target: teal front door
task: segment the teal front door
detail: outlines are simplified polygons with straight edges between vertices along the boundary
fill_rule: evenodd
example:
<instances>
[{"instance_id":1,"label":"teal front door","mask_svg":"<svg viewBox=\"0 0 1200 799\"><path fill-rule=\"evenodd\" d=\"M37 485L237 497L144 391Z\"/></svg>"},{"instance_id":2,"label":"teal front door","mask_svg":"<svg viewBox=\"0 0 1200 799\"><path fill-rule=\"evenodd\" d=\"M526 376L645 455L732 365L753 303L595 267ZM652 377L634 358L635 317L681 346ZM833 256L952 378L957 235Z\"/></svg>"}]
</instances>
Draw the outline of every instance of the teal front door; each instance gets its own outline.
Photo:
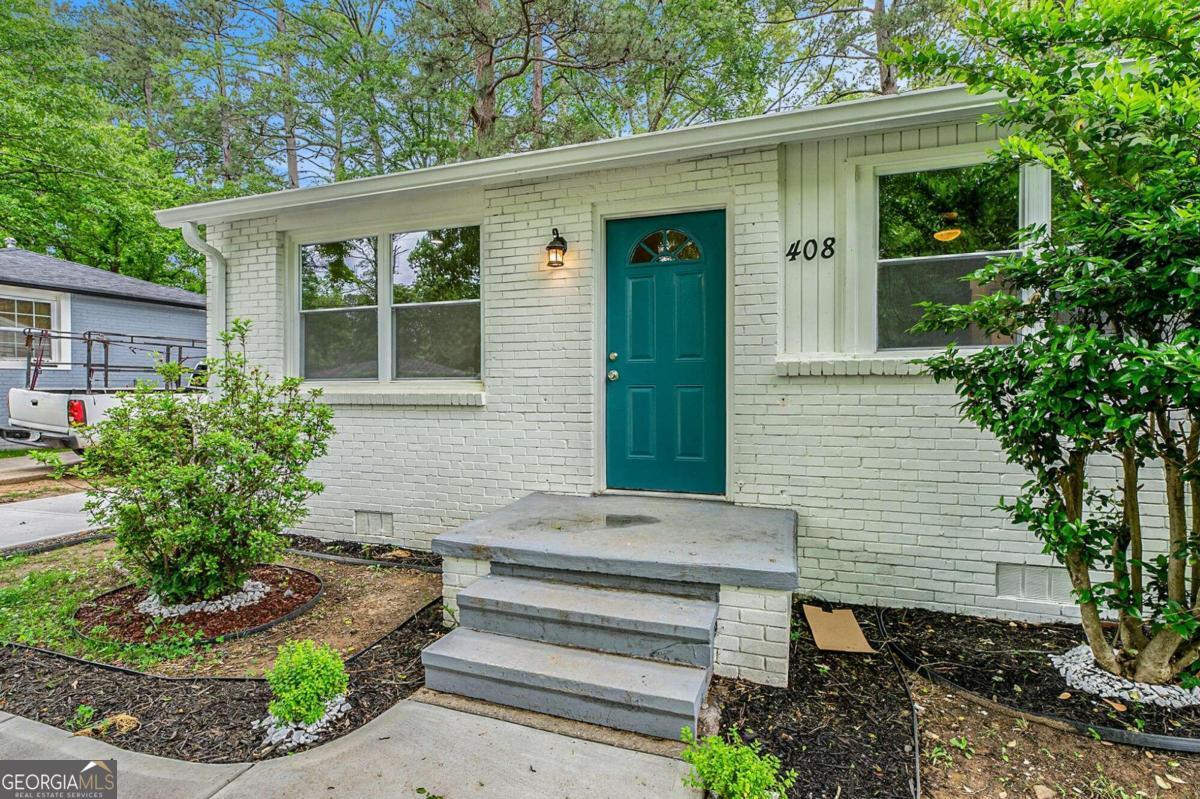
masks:
<instances>
[{"instance_id":1,"label":"teal front door","mask_svg":"<svg viewBox=\"0 0 1200 799\"><path fill-rule=\"evenodd\" d=\"M725 211L700 212L608 221L606 231L607 266L606 435L607 486L611 488L713 494L724 494L726 489L725 399Z\"/></svg>"}]
</instances>

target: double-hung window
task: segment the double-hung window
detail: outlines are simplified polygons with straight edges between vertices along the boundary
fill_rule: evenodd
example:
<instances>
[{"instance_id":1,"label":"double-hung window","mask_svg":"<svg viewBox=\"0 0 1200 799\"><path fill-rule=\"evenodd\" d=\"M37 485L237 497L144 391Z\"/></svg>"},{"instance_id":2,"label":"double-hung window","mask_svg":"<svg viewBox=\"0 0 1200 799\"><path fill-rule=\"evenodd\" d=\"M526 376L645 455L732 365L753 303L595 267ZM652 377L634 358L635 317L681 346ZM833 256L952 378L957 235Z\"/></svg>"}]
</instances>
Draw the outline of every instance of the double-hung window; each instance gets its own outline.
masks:
<instances>
[{"instance_id":1,"label":"double-hung window","mask_svg":"<svg viewBox=\"0 0 1200 799\"><path fill-rule=\"evenodd\" d=\"M966 279L991 258L1015 251L1023 217L1021 205L1023 170L1012 162L986 162L966 166L877 173L877 222L875 322L877 351L939 348L953 342L966 347L1010 343L1008 338L990 336L973 327L951 333L910 331L924 313L919 303L965 304L997 290L997 286Z\"/></svg>"},{"instance_id":2,"label":"double-hung window","mask_svg":"<svg viewBox=\"0 0 1200 799\"><path fill-rule=\"evenodd\" d=\"M384 234L300 246L300 374L310 380L353 380L478 379L481 373L480 276L480 229L476 225Z\"/></svg>"},{"instance_id":3,"label":"double-hung window","mask_svg":"<svg viewBox=\"0 0 1200 799\"><path fill-rule=\"evenodd\" d=\"M16 294L0 294L0 365L4 368L24 368L27 351L25 329L50 331L65 326L60 318L64 316L67 303L67 296L31 291L28 295ZM69 344L66 340L46 339L40 354L49 361L68 361Z\"/></svg>"}]
</instances>

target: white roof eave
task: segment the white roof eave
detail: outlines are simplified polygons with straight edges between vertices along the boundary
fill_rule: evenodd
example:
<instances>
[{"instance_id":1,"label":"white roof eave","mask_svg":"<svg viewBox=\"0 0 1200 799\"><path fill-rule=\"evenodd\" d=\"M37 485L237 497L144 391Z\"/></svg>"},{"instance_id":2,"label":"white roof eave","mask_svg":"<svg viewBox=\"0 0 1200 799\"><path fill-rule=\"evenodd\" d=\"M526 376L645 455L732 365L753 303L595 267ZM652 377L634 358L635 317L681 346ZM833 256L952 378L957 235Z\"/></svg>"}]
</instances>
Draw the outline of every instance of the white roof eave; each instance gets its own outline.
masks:
<instances>
[{"instance_id":1,"label":"white roof eave","mask_svg":"<svg viewBox=\"0 0 1200 799\"><path fill-rule=\"evenodd\" d=\"M957 86L841 103L740 119L476 160L310 187L182 206L155 212L160 225L176 229L189 222L209 223L251 218L304 208L311 209L348 200L430 191L472 185L487 185L666 160L677 160L746 148L890 130L978 116L996 108L999 95L973 95Z\"/></svg>"}]
</instances>

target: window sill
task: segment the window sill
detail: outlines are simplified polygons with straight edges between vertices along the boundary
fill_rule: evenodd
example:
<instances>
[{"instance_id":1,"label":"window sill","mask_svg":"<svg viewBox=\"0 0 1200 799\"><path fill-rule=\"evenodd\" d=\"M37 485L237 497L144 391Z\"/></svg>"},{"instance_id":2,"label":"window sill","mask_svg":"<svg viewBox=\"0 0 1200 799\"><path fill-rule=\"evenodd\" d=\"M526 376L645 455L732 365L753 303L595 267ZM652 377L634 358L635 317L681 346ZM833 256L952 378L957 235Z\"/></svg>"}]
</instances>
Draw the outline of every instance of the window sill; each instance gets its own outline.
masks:
<instances>
[{"instance_id":1,"label":"window sill","mask_svg":"<svg viewBox=\"0 0 1200 799\"><path fill-rule=\"evenodd\" d=\"M906 376L923 375L927 373L924 367L911 362L922 355L915 353L899 355L887 354L863 354L814 353L803 355L783 355L775 358L776 375L783 377L834 376Z\"/></svg>"},{"instance_id":2,"label":"window sill","mask_svg":"<svg viewBox=\"0 0 1200 799\"><path fill-rule=\"evenodd\" d=\"M411 385L371 383L356 385L305 384L306 388L320 388L323 392L321 400L329 404L338 406L483 406L487 403L483 382L453 380L439 385L438 381L426 382Z\"/></svg>"}]
</instances>

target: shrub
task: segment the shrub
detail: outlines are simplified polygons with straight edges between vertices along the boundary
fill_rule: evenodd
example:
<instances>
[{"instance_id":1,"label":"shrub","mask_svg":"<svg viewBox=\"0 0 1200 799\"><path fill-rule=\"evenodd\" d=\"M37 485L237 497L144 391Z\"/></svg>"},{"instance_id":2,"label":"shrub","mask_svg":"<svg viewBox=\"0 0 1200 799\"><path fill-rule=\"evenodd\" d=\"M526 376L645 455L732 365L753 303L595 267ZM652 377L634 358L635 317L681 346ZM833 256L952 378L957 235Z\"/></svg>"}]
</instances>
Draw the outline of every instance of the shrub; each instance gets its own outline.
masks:
<instances>
[{"instance_id":1,"label":"shrub","mask_svg":"<svg viewBox=\"0 0 1200 799\"><path fill-rule=\"evenodd\" d=\"M729 731L725 737L715 736L697 740L690 728L683 728L682 737L687 746L682 754L682 759L694 769L685 779L685 784L707 790L717 799L783 799L796 780L796 772L790 770L780 775L780 760L772 754L762 754L760 742L744 743L736 727Z\"/></svg>"},{"instance_id":2,"label":"shrub","mask_svg":"<svg viewBox=\"0 0 1200 799\"><path fill-rule=\"evenodd\" d=\"M331 408L317 401L318 391L303 392L299 378L285 378L277 382L246 360L245 345L250 323L237 319L223 338L224 356L205 360L210 391L164 392L148 384L138 385L103 421L87 430L94 441L75 472L90 484L88 509L95 524L112 531L137 580L170 603L212 598L237 589L254 563L274 561L284 546L279 534L305 517L304 500L324 487L304 474L307 464L324 453L333 430ZM159 364L159 372L168 384L188 383L179 364Z\"/></svg>"},{"instance_id":3,"label":"shrub","mask_svg":"<svg viewBox=\"0 0 1200 799\"><path fill-rule=\"evenodd\" d=\"M318 644L311 640L287 641L279 647L275 664L267 673L267 680L275 698L269 705L269 712L279 720L290 723L312 724L323 716L327 701L347 691L348 679L341 657L328 645Z\"/></svg>"}]
</instances>

